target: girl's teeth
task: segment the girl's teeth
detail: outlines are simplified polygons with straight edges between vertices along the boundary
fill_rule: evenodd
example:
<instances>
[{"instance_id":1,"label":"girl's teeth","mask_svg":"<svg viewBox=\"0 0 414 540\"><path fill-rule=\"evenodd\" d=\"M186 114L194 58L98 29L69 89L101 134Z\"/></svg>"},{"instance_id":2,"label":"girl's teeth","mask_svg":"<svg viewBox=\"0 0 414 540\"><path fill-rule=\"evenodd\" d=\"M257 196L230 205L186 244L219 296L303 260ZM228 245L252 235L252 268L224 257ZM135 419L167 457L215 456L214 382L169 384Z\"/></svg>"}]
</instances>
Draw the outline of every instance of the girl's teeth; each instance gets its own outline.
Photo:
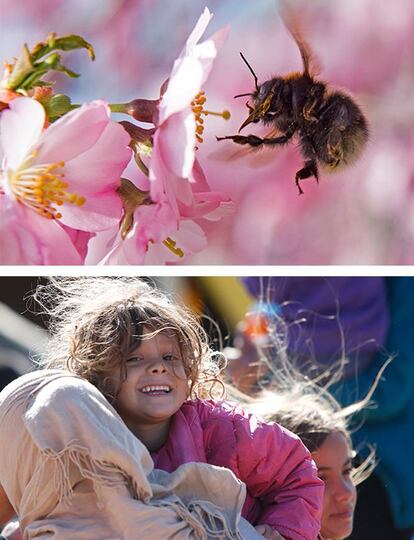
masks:
<instances>
[{"instance_id":1,"label":"girl's teeth","mask_svg":"<svg viewBox=\"0 0 414 540\"><path fill-rule=\"evenodd\" d=\"M148 387L144 387L142 390L143 393L148 393L156 391L160 391L169 392L170 390L171 389L167 386L146 386Z\"/></svg>"}]
</instances>

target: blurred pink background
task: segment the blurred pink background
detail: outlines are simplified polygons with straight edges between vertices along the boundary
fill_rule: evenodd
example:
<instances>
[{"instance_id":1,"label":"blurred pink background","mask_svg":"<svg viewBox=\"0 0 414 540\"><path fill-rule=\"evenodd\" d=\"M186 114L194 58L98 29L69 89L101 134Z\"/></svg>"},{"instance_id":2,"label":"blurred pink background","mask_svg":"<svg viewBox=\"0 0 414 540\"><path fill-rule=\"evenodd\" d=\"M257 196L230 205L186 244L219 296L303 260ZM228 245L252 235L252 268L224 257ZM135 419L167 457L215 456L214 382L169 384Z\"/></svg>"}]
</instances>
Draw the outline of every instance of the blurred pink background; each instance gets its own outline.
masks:
<instances>
[{"instance_id":1,"label":"blurred pink background","mask_svg":"<svg viewBox=\"0 0 414 540\"><path fill-rule=\"evenodd\" d=\"M112 103L138 98L156 98L160 87L205 4L215 14L206 35L230 23L230 35L220 52L205 89L208 109L220 111L227 107L233 113L230 121L207 116L204 141L197 153L212 189L227 192L235 202L235 215L208 225L209 247L188 261L194 264L361 264L365 265L414 264L414 62L414 3L410 0L395 0L391 3L374 0L321 0L289 2L297 7L306 36L321 66L321 78L335 86L349 89L365 112L370 123L371 137L363 157L354 165L335 175L321 174L320 185L309 179L302 183L305 194L299 197L294 182L295 172L301 167L302 159L295 144L229 161L225 156L238 148L230 143L217 143L214 136L235 134L246 116L245 98L234 100L233 95L253 90L253 78L238 55L242 50L262 82L271 76L301 69L299 50L279 19L276 0L245 2L234 0L87 0L0 0L1 57L10 61L25 40L30 46L53 30L59 34L79 33L94 45L98 57L92 65L84 51L70 53L65 60L69 67L82 73L81 79L69 80L56 75L59 90L70 94L74 102L102 98ZM260 127L254 126L247 133L260 133Z\"/></svg>"}]
</instances>

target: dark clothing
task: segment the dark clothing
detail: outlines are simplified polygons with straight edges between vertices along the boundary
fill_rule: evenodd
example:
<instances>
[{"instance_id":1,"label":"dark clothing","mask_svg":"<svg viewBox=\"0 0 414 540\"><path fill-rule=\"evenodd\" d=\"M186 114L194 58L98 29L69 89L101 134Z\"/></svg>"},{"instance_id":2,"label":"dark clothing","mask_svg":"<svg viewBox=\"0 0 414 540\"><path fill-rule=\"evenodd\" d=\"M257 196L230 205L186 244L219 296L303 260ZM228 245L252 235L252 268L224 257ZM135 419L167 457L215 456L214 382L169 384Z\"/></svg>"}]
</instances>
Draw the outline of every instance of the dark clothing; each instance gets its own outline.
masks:
<instances>
[{"instance_id":1,"label":"dark clothing","mask_svg":"<svg viewBox=\"0 0 414 540\"><path fill-rule=\"evenodd\" d=\"M369 366L380 347L384 345L389 325L385 284L383 277L247 277L242 279L250 293L264 302L268 300L276 304L278 313L288 325L289 339L288 345L291 357L296 359L299 368L309 366L309 360L323 368L331 366L340 358L346 357L347 361L343 368L343 379L355 377Z\"/></svg>"},{"instance_id":2,"label":"dark clothing","mask_svg":"<svg viewBox=\"0 0 414 540\"><path fill-rule=\"evenodd\" d=\"M367 540L371 539L380 540L410 540L414 530L396 530L393 524L392 517L388 503L386 493L379 478L374 473L358 487L358 498L354 518L354 531L348 540Z\"/></svg>"}]
</instances>

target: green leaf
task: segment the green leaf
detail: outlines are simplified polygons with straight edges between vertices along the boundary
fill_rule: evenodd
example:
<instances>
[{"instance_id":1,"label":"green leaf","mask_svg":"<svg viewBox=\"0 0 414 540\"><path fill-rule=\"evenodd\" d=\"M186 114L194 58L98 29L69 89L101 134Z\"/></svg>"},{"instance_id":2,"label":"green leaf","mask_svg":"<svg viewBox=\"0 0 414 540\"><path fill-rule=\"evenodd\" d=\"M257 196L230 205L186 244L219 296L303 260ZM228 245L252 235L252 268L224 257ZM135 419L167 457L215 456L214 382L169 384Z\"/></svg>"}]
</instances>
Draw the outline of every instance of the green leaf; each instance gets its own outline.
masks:
<instances>
[{"instance_id":1,"label":"green leaf","mask_svg":"<svg viewBox=\"0 0 414 540\"><path fill-rule=\"evenodd\" d=\"M19 88L21 83L28 75L34 71L34 68L29 50L26 43L24 44L22 53L17 59L14 65L11 73L6 82L5 87L8 89L14 90Z\"/></svg>"},{"instance_id":2,"label":"green leaf","mask_svg":"<svg viewBox=\"0 0 414 540\"><path fill-rule=\"evenodd\" d=\"M31 52L33 61L35 62L40 60L45 56L55 50L67 51L85 48L88 52L91 60L95 60L95 55L93 46L80 36L76 35L70 35L56 38L54 34L50 35L47 43L42 42L36 45Z\"/></svg>"},{"instance_id":3,"label":"green leaf","mask_svg":"<svg viewBox=\"0 0 414 540\"><path fill-rule=\"evenodd\" d=\"M95 58L93 46L80 36L76 35L70 35L57 38L55 34L51 33L46 41L38 43L30 52L26 44L24 45L23 52L16 61L12 69L10 74L4 83L4 87L8 89L26 91L36 86L41 86L45 84L41 79L44 75L50 71L57 71L62 72L73 79L81 76L61 63L61 56L57 51L68 51L83 48L87 50L92 60ZM46 83L50 85L53 83Z\"/></svg>"},{"instance_id":4,"label":"green leaf","mask_svg":"<svg viewBox=\"0 0 414 540\"><path fill-rule=\"evenodd\" d=\"M59 63L58 65L53 68L55 69L53 70L62 72L69 76L71 78L77 78L81 75L71 70L62 64Z\"/></svg>"}]
</instances>

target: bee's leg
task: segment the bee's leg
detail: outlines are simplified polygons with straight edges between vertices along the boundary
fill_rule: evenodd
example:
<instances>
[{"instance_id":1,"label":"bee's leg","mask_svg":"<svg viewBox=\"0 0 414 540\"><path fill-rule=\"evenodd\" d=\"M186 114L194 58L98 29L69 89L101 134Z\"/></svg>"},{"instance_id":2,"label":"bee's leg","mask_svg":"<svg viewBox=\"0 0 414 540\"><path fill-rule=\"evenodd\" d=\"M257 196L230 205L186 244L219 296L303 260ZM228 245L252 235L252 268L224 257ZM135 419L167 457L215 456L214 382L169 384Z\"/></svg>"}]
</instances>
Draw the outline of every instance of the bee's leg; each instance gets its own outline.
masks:
<instances>
[{"instance_id":1,"label":"bee's leg","mask_svg":"<svg viewBox=\"0 0 414 540\"><path fill-rule=\"evenodd\" d=\"M302 113L305 120L310 122L314 122L319 119L314 115L315 110L320 108L319 107L322 99L325 92L325 86L321 84L315 84L311 87L309 98L304 105Z\"/></svg>"},{"instance_id":2,"label":"bee's leg","mask_svg":"<svg viewBox=\"0 0 414 540\"><path fill-rule=\"evenodd\" d=\"M334 168L344 161L343 137L343 133L347 127L343 125L339 125L332 129L329 134L327 142L327 155L328 157L327 162L330 167Z\"/></svg>"},{"instance_id":3,"label":"bee's leg","mask_svg":"<svg viewBox=\"0 0 414 540\"><path fill-rule=\"evenodd\" d=\"M303 168L299 170L296 174L295 178L295 182L299 190L299 194L303 194L303 191L300 186L300 180L301 180L314 176L317 182L319 181L318 170L316 160L312 159L306 161Z\"/></svg>"},{"instance_id":4,"label":"bee's leg","mask_svg":"<svg viewBox=\"0 0 414 540\"><path fill-rule=\"evenodd\" d=\"M251 134L247 136L237 135L221 137L216 137L217 141L226 140L231 140L237 144L241 144L242 145L247 144L253 147L257 147L263 145L276 145L283 144L287 143L291 139L293 134L289 133L278 137L270 138L261 138L255 135Z\"/></svg>"},{"instance_id":5,"label":"bee's leg","mask_svg":"<svg viewBox=\"0 0 414 540\"><path fill-rule=\"evenodd\" d=\"M302 112L303 116L304 119L309 122L313 122L317 121L316 115L315 117L313 113L316 107L319 102L316 97L313 97L311 102L310 99L305 105Z\"/></svg>"},{"instance_id":6,"label":"bee's leg","mask_svg":"<svg viewBox=\"0 0 414 540\"><path fill-rule=\"evenodd\" d=\"M242 145L247 144L253 147L255 147L259 146L263 144L263 139L254 135L243 136L241 135L234 135L232 136L216 137L217 141L226 140L231 140L237 144L241 144Z\"/></svg>"},{"instance_id":7,"label":"bee's leg","mask_svg":"<svg viewBox=\"0 0 414 540\"><path fill-rule=\"evenodd\" d=\"M331 96L331 103L323 112L320 117L327 135L325 144L321 145L320 159L333 169L344 162L344 157L345 151L344 144L349 136L349 131L352 121L351 114L347 104L342 101L340 97Z\"/></svg>"}]
</instances>

